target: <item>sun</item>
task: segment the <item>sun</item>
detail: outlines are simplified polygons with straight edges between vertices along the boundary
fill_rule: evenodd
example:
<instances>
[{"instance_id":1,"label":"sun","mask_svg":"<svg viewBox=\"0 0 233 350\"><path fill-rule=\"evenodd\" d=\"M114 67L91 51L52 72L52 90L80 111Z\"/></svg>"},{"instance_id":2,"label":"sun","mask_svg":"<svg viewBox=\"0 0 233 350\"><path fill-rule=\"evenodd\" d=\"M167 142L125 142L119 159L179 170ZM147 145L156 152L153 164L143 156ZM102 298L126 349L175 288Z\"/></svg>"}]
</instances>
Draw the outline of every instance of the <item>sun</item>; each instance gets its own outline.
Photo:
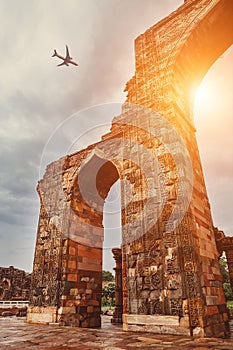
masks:
<instances>
[{"instance_id":1,"label":"sun","mask_svg":"<svg viewBox=\"0 0 233 350\"><path fill-rule=\"evenodd\" d=\"M210 84L209 84L204 81L200 84L200 85L196 91L195 98L195 103L202 104L207 104L211 103L211 101L213 97L213 92L211 88Z\"/></svg>"},{"instance_id":2,"label":"sun","mask_svg":"<svg viewBox=\"0 0 233 350\"><path fill-rule=\"evenodd\" d=\"M213 109L215 104L219 97L219 93L220 93L216 86L216 82L209 79L204 79L199 86L195 91L194 96L194 112L195 112L201 108L201 109L206 111L211 110Z\"/></svg>"}]
</instances>

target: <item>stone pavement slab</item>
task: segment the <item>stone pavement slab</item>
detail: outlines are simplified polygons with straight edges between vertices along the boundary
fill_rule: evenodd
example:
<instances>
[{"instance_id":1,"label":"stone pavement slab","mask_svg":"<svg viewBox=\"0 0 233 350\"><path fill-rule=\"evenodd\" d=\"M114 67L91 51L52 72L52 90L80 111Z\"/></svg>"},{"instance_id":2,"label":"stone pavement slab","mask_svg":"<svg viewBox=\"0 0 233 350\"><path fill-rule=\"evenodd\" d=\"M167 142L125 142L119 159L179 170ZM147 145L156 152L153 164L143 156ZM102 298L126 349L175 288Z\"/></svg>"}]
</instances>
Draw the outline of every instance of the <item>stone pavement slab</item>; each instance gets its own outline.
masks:
<instances>
[{"instance_id":1,"label":"stone pavement slab","mask_svg":"<svg viewBox=\"0 0 233 350\"><path fill-rule=\"evenodd\" d=\"M191 337L168 335L159 335L141 332L124 332L121 326L112 325L108 316L103 316L103 328L95 329L89 329L69 327L62 327L56 324L50 325L44 325L26 324L24 318L8 317L4 318L0 316L0 350L93 350L128 350L138 349L147 350L151 349L160 350L172 349L173 350L182 350L186 349L199 350L233 350L233 339L203 338L195 339Z\"/></svg>"}]
</instances>

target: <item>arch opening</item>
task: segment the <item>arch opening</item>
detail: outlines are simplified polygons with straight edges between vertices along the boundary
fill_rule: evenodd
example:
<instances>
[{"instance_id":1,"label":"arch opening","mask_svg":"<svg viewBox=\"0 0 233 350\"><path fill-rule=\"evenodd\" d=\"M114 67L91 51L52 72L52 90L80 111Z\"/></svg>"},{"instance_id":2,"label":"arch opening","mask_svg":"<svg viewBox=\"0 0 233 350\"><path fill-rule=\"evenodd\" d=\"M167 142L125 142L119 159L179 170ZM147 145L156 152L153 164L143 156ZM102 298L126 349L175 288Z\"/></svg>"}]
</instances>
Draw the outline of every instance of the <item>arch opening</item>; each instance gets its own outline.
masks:
<instances>
[{"instance_id":1,"label":"arch opening","mask_svg":"<svg viewBox=\"0 0 233 350\"><path fill-rule=\"evenodd\" d=\"M113 248L120 248L122 243L121 220L121 197L120 180L118 179L111 187L105 201L103 213L104 238L103 265L103 269L106 270L112 271L113 267L115 267L115 262L113 258L112 251Z\"/></svg>"},{"instance_id":2,"label":"arch opening","mask_svg":"<svg viewBox=\"0 0 233 350\"><path fill-rule=\"evenodd\" d=\"M103 271L102 294L102 306L101 304L102 313L112 316L111 322L117 324L122 323L123 302L122 281L122 248L121 246L122 242L121 219L121 195L120 180L118 179L112 186L105 200L103 216L104 232L103 262ZM104 272L106 275L106 271L111 273L115 276L113 282L110 277L109 280L104 279Z\"/></svg>"},{"instance_id":3,"label":"arch opening","mask_svg":"<svg viewBox=\"0 0 233 350\"><path fill-rule=\"evenodd\" d=\"M113 162L101 157L94 152L88 160L84 164L81 168L78 177L77 184L79 189L78 191L81 195L83 203L88 211L85 214L84 221L91 221L93 227L96 223L99 228L102 228L102 238L103 242L100 248L99 261L101 268L101 296L96 296L101 303L102 312L111 312L115 323L121 323L122 313L122 290L120 281L122 273L121 268L121 258L116 257L116 247L117 253L121 252L121 187L118 170L116 166ZM103 271L113 273L113 280L106 281L102 280L104 275ZM89 228L87 235L91 236L94 228ZM94 253L94 249L90 248L90 252ZM117 310L117 317L115 317L115 310ZM81 199L78 195L76 200ZM85 267L88 269L88 265Z\"/></svg>"}]
</instances>

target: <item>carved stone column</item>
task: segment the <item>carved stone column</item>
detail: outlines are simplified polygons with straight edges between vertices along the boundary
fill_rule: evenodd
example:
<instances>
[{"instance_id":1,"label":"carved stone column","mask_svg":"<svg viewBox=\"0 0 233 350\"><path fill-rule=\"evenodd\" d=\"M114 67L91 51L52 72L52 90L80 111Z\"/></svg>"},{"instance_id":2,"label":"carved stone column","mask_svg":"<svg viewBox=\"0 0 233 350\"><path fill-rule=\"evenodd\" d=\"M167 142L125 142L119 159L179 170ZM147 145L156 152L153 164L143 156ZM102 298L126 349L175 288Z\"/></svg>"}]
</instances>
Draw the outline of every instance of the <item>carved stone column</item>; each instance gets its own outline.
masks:
<instances>
[{"instance_id":1,"label":"carved stone column","mask_svg":"<svg viewBox=\"0 0 233 350\"><path fill-rule=\"evenodd\" d=\"M116 273L115 278L116 287L115 296L115 309L112 320L112 323L122 323L123 304L122 291L122 252L120 248L116 248L112 249L113 256L116 262L116 266L114 269Z\"/></svg>"}]
</instances>

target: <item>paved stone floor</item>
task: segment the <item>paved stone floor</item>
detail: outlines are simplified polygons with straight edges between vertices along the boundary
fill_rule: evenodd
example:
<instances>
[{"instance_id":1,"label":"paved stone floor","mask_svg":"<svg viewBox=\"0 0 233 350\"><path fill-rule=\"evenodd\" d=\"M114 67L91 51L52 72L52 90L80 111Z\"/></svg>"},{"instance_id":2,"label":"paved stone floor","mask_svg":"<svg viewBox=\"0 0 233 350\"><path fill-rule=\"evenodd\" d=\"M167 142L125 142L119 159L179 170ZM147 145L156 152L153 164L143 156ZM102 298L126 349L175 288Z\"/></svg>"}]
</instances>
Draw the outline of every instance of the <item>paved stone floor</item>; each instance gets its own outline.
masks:
<instances>
[{"instance_id":1,"label":"paved stone floor","mask_svg":"<svg viewBox=\"0 0 233 350\"><path fill-rule=\"evenodd\" d=\"M94 350L103 349L108 350L143 349L151 349L160 350L171 349L176 350L185 349L206 350L210 349L219 350L226 350L233 349L233 339L215 339L205 338L193 339L189 337L165 335L158 335L146 333L123 332L120 326L111 325L109 316L103 316L103 325L101 329L86 329L67 327L60 327L56 325L33 325L25 323L25 319L13 317L0 318L0 349L3 350L7 349L12 350L57 350Z\"/></svg>"}]
</instances>

